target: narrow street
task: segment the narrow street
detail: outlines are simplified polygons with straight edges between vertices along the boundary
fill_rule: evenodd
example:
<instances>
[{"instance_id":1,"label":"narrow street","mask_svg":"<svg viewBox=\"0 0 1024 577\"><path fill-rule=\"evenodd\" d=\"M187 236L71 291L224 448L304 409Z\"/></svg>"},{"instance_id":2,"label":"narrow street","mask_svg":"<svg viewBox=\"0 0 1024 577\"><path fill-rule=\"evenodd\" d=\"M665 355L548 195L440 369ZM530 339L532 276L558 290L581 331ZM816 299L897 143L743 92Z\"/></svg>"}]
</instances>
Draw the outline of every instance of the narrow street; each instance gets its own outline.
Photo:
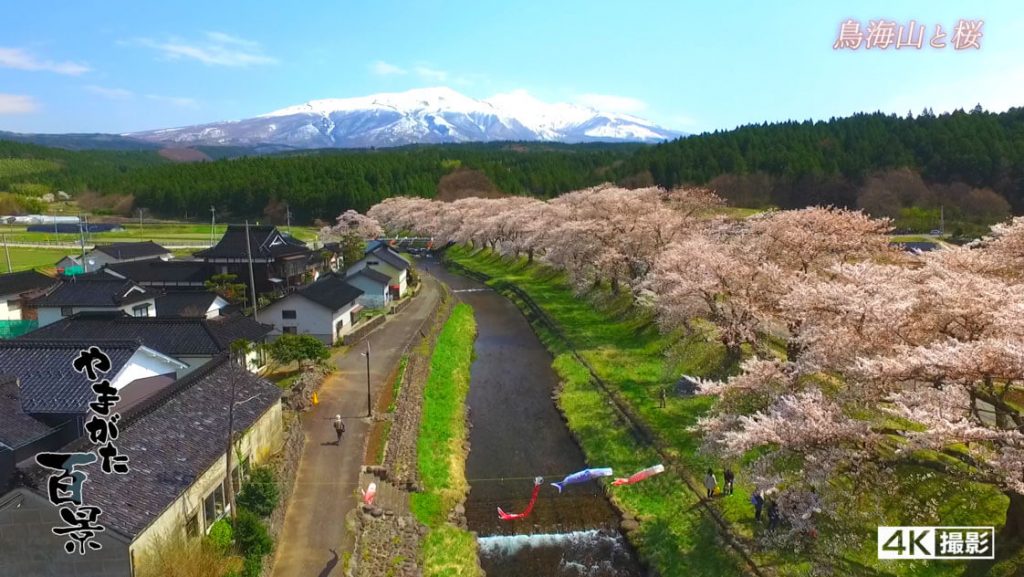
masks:
<instances>
[{"instance_id":1,"label":"narrow street","mask_svg":"<svg viewBox=\"0 0 1024 577\"><path fill-rule=\"evenodd\" d=\"M352 550L352 538L345 525L345 516L357 504L358 481L365 439L368 432L366 386L366 341L361 341L335 360L339 370L324 383L319 392L319 405L301 417L305 442L281 537L276 547L273 577L319 577L343 575L343 552ZM439 297L438 282L428 275L422 275L423 288L412 304L369 335L370 349L370 377L373 400L377 398L407 343L418 336L417 330L431 313ZM346 424L346 431L340 445L335 445L336 436L330 420L339 413Z\"/></svg>"}]
</instances>

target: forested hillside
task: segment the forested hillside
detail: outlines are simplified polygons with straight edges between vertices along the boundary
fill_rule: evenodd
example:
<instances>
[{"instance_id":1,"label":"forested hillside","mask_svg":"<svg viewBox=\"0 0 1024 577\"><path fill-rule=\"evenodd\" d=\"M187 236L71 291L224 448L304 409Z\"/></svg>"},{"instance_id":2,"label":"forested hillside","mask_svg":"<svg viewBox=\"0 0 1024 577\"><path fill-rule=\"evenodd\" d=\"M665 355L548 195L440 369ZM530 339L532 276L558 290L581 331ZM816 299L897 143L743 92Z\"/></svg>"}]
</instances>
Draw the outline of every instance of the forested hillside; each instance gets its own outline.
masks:
<instances>
[{"instance_id":1,"label":"forested hillside","mask_svg":"<svg viewBox=\"0 0 1024 577\"><path fill-rule=\"evenodd\" d=\"M619 171L619 177L670 187L685 183L710 184L737 205L793 208L822 204L864 208L876 215L910 219L922 217L921 211L932 212L937 225L939 206L945 207L946 217L985 224L1013 212L1024 213L1024 109L1014 109L1002 114L987 113L978 108L968 113L961 111L936 116L927 110L915 117L866 113L825 122L794 122L754 125L687 138L640 150Z\"/></svg>"},{"instance_id":2,"label":"forested hillside","mask_svg":"<svg viewBox=\"0 0 1024 577\"><path fill-rule=\"evenodd\" d=\"M298 220L328 219L348 209L365 210L384 198L400 195L435 196L442 177L460 170L471 170L485 175L491 186L506 193L549 197L614 178L609 170L638 148L634 145L585 145L511 144L416 147L375 151L329 151L248 157L197 163L170 163L155 153L75 152L0 141L0 159L28 158L53 160L49 170L36 170L30 175L20 171L5 173L0 165L0 190L14 190L24 181L32 181L78 195L91 191L120 198L134 196L134 204L158 214L181 217L188 211L195 215L211 205L235 216L259 216L286 202Z\"/></svg>"},{"instance_id":3,"label":"forested hillside","mask_svg":"<svg viewBox=\"0 0 1024 577\"><path fill-rule=\"evenodd\" d=\"M28 207L30 196L60 189L86 198L88 207L116 212L140 206L159 216L177 217L204 212L211 204L230 217L257 217L279 213L286 202L298 220L328 219L348 209L364 210L384 198L399 195L432 197L479 193L482 197L501 193L547 197L613 180L623 186L708 184L734 205L757 208L772 206L792 208L824 204L866 209L871 215L893 217L900 228L923 232L939 227L941 214L949 232L971 234L1014 213L1024 213L1024 108L996 114L978 110L934 116L929 110L917 116L866 114L823 122L794 122L754 125L681 139L655 146L590 144L504 143L408 147L395 149L300 151L226 159L223 155L245 155L246 149L201 149L215 162L173 163L153 151L71 151L0 140L0 191L11 193L1 198Z\"/></svg>"}]
</instances>

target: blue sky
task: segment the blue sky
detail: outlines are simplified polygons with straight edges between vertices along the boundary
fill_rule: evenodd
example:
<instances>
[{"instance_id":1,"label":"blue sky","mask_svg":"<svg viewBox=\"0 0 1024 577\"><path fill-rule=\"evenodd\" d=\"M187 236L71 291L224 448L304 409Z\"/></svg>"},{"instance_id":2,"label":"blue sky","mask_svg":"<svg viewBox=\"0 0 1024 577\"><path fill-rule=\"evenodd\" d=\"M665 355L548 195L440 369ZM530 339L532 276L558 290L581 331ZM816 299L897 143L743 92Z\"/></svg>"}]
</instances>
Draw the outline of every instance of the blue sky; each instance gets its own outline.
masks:
<instances>
[{"instance_id":1,"label":"blue sky","mask_svg":"<svg viewBox=\"0 0 1024 577\"><path fill-rule=\"evenodd\" d=\"M691 132L722 129L753 122L830 117L864 111L918 112L927 105L937 111L980 104L995 111L1024 103L1024 6L1015 1L997 2L763 2L605 1L601 0L515 1L461 0L280 2L75 0L8 3L0 37L0 129L27 132L122 132L243 118L310 100L445 85L478 99L522 89L545 101L579 102L649 118L666 126ZM841 22L850 17L866 28L869 20L915 21L928 26L923 50L833 50ZM937 23L951 36L958 19L984 19L979 50L933 49L927 45Z\"/></svg>"}]
</instances>

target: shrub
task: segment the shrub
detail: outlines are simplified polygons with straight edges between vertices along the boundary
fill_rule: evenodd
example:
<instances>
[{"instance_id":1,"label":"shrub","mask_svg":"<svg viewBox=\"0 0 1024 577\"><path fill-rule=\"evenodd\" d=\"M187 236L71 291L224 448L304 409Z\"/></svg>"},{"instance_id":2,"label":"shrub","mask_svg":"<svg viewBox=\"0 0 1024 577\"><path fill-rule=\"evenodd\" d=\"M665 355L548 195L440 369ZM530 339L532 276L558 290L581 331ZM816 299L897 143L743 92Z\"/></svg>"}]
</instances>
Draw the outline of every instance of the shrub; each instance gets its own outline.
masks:
<instances>
[{"instance_id":1,"label":"shrub","mask_svg":"<svg viewBox=\"0 0 1024 577\"><path fill-rule=\"evenodd\" d=\"M239 508L235 522L235 537L239 550L248 557L265 555L271 553L273 546L273 542L259 516L255 513L243 508Z\"/></svg>"},{"instance_id":2,"label":"shrub","mask_svg":"<svg viewBox=\"0 0 1024 577\"><path fill-rule=\"evenodd\" d=\"M237 556L232 556L207 539L190 539L179 533L171 537L161 536L151 545L141 552L137 565L136 577L223 577L243 569L241 561Z\"/></svg>"},{"instance_id":3,"label":"shrub","mask_svg":"<svg viewBox=\"0 0 1024 577\"><path fill-rule=\"evenodd\" d=\"M243 486L236 500L238 505L255 513L262 517L268 517L277 506L279 499L279 491L273 471L268 467L256 467L252 471L249 479Z\"/></svg>"},{"instance_id":4,"label":"shrub","mask_svg":"<svg viewBox=\"0 0 1024 577\"><path fill-rule=\"evenodd\" d=\"M240 577L259 577L262 571L262 563L263 559L262 556L256 555L250 555L245 557L242 571Z\"/></svg>"},{"instance_id":5,"label":"shrub","mask_svg":"<svg viewBox=\"0 0 1024 577\"><path fill-rule=\"evenodd\" d=\"M221 552L226 552L231 546L234 539L233 530L231 525L225 517L214 523L209 532L207 538L210 543Z\"/></svg>"}]
</instances>

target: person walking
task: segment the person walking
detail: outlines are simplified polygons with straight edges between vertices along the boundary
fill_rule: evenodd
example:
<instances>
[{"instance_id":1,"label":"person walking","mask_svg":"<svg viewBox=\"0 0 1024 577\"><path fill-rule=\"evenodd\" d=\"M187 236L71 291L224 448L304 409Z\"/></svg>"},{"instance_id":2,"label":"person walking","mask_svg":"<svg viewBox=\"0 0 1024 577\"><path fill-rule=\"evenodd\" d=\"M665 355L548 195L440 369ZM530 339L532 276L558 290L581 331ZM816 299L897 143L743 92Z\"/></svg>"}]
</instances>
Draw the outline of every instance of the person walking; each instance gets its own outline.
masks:
<instances>
[{"instance_id":1,"label":"person walking","mask_svg":"<svg viewBox=\"0 0 1024 577\"><path fill-rule=\"evenodd\" d=\"M333 424L337 437L335 444L339 444L345 431L345 426L339 413L334 419Z\"/></svg>"},{"instance_id":2,"label":"person walking","mask_svg":"<svg viewBox=\"0 0 1024 577\"><path fill-rule=\"evenodd\" d=\"M724 494L732 495L734 491L734 473L730 467L726 467L724 471L723 478L724 478L723 493Z\"/></svg>"},{"instance_id":3,"label":"person walking","mask_svg":"<svg viewBox=\"0 0 1024 577\"><path fill-rule=\"evenodd\" d=\"M717 488L717 480L714 474L712 469L709 468L704 479L704 485L707 490L707 497L709 498L713 497L715 489Z\"/></svg>"},{"instance_id":4,"label":"person walking","mask_svg":"<svg viewBox=\"0 0 1024 577\"><path fill-rule=\"evenodd\" d=\"M760 523L761 519L762 511L764 504L764 499L762 491L758 489L754 493L751 497L751 502L755 508L755 522Z\"/></svg>"},{"instance_id":5,"label":"person walking","mask_svg":"<svg viewBox=\"0 0 1024 577\"><path fill-rule=\"evenodd\" d=\"M772 500L768 505L767 515L769 524L768 525L768 529L775 529L778 525L781 519L781 517L777 503L773 498Z\"/></svg>"}]
</instances>

